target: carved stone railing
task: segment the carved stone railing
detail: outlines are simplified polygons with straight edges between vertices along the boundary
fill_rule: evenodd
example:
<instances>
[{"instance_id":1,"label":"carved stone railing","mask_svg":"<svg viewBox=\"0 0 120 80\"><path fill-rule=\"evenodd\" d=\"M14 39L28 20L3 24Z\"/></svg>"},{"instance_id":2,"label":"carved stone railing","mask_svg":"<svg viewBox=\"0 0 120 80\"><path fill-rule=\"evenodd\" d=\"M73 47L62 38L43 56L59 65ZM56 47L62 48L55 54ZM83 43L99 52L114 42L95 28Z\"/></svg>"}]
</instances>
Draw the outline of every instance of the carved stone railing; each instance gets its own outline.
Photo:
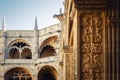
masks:
<instances>
[{"instance_id":1,"label":"carved stone railing","mask_svg":"<svg viewBox=\"0 0 120 80\"><path fill-rule=\"evenodd\" d=\"M7 30L7 37L34 37L34 30ZM43 36L49 34L61 31L61 24L57 23L59 24L55 24L47 27L39 30L39 36ZM0 37L2 35L2 31L0 31Z\"/></svg>"},{"instance_id":2,"label":"carved stone railing","mask_svg":"<svg viewBox=\"0 0 120 80\"><path fill-rule=\"evenodd\" d=\"M54 24L56 25L49 26L40 30L39 31L39 36L43 36L49 34L50 34L61 31L61 24Z\"/></svg>"},{"instance_id":3,"label":"carved stone railing","mask_svg":"<svg viewBox=\"0 0 120 80\"><path fill-rule=\"evenodd\" d=\"M34 62L32 59L5 59L5 64L30 64Z\"/></svg>"},{"instance_id":4,"label":"carved stone railing","mask_svg":"<svg viewBox=\"0 0 120 80\"><path fill-rule=\"evenodd\" d=\"M8 30L7 32L7 36L12 37L33 37L34 33L33 35L33 30Z\"/></svg>"},{"instance_id":5,"label":"carved stone railing","mask_svg":"<svg viewBox=\"0 0 120 80\"><path fill-rule=\"evenodd\" d=\"M58 60L58 56L50 56L52 57L39 58L35 61L36 60L30 59L5 59L5 64L26 64L39 63L43 63L56 62Z\"/></svg>"},{"instance_id":6,"label":"carved stone railing","mask_svg":"<svg viewBox=\"0 0 120 80\"><path fill-rule=\"evenodd\" d=\"M49 57L41 58L37 59L35 63L45 63L54 62L58 60L58 56L53 56Z\"/></svg>"}]
</instances>

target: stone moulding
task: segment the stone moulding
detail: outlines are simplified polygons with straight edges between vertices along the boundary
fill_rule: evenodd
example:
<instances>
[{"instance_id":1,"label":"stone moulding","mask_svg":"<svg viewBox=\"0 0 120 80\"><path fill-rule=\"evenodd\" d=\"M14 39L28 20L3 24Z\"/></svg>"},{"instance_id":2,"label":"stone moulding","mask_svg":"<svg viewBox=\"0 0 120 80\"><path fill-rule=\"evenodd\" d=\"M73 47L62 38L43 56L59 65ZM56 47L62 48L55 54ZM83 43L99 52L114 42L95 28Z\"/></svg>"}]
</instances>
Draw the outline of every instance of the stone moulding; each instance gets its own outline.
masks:
<instances>
[{"instance_id":1,"label":"stone moulding","mask_svg":"<svg viewBox=\"0 0 120 80\"><path fill-rule=\"evenodd\" d=\"M75 7L79 9L85 9L83 8L88 9L106 9L107 5L107 0L88 0L90 1L84 0L76 0L74 1L75 3Z\"/></svg>"}]
</instances>

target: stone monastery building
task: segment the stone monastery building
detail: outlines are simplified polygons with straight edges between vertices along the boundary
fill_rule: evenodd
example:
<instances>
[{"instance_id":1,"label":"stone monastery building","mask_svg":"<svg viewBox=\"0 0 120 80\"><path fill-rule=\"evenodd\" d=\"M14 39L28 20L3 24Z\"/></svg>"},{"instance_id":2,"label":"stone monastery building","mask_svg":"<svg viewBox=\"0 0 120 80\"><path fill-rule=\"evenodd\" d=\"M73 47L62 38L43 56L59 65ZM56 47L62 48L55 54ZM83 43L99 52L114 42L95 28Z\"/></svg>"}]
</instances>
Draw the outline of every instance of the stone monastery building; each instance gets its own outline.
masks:
<instances>
[{"instance_id":1,"label":"stone monastery building","mask_svg":"<svg viewBox=\"0 0 120 80\"><path fill-rule=\"evenodd\" d=\"M35 18L35 21L34 30L5 30L5 20L3 19L2 29L0 31L0 80L120 80L120 0L65 0L64 3L64 12L54 16L56 19L57 17L60 22L60 23L39 30L38 27L37 22L37 18Z\"/></svg>"}]
</instances>

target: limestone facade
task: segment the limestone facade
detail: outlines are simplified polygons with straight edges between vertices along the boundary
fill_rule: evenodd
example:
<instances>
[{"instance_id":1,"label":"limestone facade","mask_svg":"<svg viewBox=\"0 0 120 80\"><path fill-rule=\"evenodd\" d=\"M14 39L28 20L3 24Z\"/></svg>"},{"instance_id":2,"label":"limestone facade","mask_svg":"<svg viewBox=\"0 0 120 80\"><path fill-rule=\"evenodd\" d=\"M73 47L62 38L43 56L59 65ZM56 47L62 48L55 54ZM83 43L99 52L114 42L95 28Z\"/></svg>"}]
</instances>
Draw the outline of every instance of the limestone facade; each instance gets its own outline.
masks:
<instances>
[{"instance_id":1,"label":"limestone facade","mask_svg":"<svg viewBox=\"0 0 120 80\"><path fill-rule=\"evenodd\" d=\"M61 23L39 30L38 29L36 20L35 22L35 26L34 30L7 30L7 32L4 28L5 27L3 24L3 29L0 32L0 52L1 50L0 57L0 80L44 80L48 79L53 80L120 80L120 68L119 70L120 64L120 36L120 5L120 1L118 0L65 0L64 3L64 13L61 13L57 15L54 15L54 17L59 19Z\"/></svg>"},{"instance_id":2,"label":"limestone facade","mask_svg":"<svg viewBox=\"0 0 120 80\"><path fill-rule=\"evenodd\" d=\"M61 24L56 24L43 29L37 30L39 29L29 30L1 30L0 33L0 80L42 80L40 79L45 80L40 76L48 75L49 78L49 75L55 75L51 78L53 78L56 80L60 80L60 79L62 75L58 75L62 73L62 68L60 65L61 59L59 50L59 46L61 34L61 25L63 24L59 23ZM41 74L42 73L44 74Z\"/></svg>"}]
</instances>

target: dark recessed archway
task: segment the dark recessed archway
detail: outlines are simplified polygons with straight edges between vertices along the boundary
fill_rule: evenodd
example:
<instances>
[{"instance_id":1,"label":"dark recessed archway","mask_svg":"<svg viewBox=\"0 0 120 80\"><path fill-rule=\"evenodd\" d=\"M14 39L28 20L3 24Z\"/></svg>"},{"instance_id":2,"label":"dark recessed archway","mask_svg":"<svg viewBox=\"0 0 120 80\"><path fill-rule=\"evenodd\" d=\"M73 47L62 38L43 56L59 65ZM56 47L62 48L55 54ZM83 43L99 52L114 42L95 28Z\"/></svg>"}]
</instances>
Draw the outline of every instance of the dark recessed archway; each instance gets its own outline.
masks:
<instances>
[{"instance_id":1,"label":"dark recessed archway","mask_svg":"<svg viewBox=\"0 0 120 80\"><path fill-rule=\"evenodd\" d=\"M4 79L5 80L32 80L32 77L30 72L26 69L17 67L17 68L12 69L5 74Z\"/></svg>"},{"instance_id":2,"label":"dark recessed archway","mask_svg":"<svg viewBox=\"0 0 120 80\"><path fill-rule=\"evenodd\" d=\"M45 66L39 71L38 76L38 80L58 80L57 77L58 79L58 74L55 68L51 66Z\"/></svg>"}]
</instances>

